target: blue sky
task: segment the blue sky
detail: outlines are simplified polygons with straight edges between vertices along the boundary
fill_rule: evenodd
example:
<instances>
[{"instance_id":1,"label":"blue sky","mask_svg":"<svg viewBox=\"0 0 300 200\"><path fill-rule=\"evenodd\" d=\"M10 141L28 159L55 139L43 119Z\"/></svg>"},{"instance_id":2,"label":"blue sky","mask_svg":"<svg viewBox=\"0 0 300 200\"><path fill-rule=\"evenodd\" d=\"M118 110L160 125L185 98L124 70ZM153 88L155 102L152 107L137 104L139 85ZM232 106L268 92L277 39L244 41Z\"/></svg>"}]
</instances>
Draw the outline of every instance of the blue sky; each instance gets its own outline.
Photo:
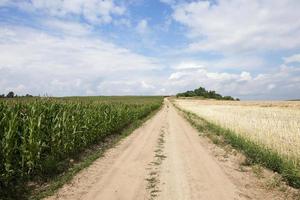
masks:
<instances>
[{"instance_id":1,"label":"blue sky","mask_svg":"<svg viewBox=\"0 0 300 200\"><path fill-rule=\"evenodd\" d=\"M300 98L300 19L300 0L273 0L271 4L269 0L237 0L233 1L223 0L206 1L162 0L126 0L122 1L106 0L0 0L0 94L12 90L19 94L49 95L54 96L93 95L168 95L202 86L225 95L229 95L243 99L287 99Z\"/></svg>"}]
</instances>

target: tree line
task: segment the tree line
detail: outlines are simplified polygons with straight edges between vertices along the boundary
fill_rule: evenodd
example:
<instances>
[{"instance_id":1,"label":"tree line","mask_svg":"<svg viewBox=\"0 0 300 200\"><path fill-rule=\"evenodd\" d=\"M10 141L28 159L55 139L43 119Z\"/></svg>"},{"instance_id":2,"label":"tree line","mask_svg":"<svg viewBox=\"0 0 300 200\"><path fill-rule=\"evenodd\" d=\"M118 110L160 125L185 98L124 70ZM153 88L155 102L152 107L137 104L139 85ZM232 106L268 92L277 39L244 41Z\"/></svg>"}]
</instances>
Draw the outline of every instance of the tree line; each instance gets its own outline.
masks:
<instances>
[{"instance_id":1,"label":"tree line","mask_svg":"<svg viewBox=\"0 0 300 200\"><path fill-rule=\"evenodd\" d=\"M0 98L10 98L25 97L32 97L34 96L29 94L23 95L18 95L16 94L12 91L10 91L10 93L9 91L7 95L3 94L0 94Z\"/></svg>"},{"instance_id":2,"label":"tree line","mask_svg":"<svg viewBox=\"0 0 300 200\"><path fill-rule=\"evenodd\" d=\"M179 93L175 96L180 97L200 97L212 99L223 100L235 100L239 101L239 99L237 97L236 99L230 96L223 96L220 94L219 94L212 90L209 91L207 90L203 87L200 87L192 91L188 91L181 93Z\"/></svg>"}]
</instances>

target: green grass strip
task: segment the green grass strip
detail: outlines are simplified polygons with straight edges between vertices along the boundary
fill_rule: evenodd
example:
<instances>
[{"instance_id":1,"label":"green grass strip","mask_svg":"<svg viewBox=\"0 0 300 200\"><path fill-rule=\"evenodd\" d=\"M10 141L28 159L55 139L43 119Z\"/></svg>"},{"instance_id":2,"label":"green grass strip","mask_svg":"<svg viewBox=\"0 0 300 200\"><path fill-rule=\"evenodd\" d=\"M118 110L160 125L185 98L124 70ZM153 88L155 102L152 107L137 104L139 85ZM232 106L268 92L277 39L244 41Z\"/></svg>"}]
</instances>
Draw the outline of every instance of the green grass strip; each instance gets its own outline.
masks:
<instances>
[{"instance_id":1,"label":"green grass strip","mask_svg":"<svg viewBox=\"0 0 300 200\"><path fill-rule=\"evenodd\" d=\"M247 157L247 161L253 164L259 164L276 172L280 174L287 183L291 186L296 188L300 188L300 171L299 166L297 166L291 161L283 157L273 150L245 138L231 130L227 129L208 121L205 119L195 114L181 109L176 106L175 107L185 114L184 116L198 131L203 133L215 143L221 142L214 136L221 136L223 140L221 141L230 145L237 150L243 153Z\"/></svg>"}]
</instances>

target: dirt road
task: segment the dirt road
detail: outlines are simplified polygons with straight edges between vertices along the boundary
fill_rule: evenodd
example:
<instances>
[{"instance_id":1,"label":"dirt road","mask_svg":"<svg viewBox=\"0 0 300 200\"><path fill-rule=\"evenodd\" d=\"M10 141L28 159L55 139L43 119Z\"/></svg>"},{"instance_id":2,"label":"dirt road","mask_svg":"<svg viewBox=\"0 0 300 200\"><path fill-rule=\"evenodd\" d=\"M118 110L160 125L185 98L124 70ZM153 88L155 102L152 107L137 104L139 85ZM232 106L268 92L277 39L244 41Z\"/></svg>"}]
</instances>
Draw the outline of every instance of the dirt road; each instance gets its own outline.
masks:
<instances>
[{"instance_id":1,"label":"dirt road","mask_svg":"<svg viewBox=\"0 0 300 200\"><path fill-rule=\"evenodd\" d=\"M203 144L198 132L178 114L174 107L166 100L164 107L156 115L119 144L118 146L108 151L103 158L100 158L88 168L79 173L71 182L58 191L58 193L47 199L55 199L114 200L118 199L127 200L157 199L172 200L187 200L191 199L204 200L217 200L249 199L250 197L246 195L241 195L242 190L233 179L231 175L223 169L219 162Z\"/></svg>"}]
</instances>

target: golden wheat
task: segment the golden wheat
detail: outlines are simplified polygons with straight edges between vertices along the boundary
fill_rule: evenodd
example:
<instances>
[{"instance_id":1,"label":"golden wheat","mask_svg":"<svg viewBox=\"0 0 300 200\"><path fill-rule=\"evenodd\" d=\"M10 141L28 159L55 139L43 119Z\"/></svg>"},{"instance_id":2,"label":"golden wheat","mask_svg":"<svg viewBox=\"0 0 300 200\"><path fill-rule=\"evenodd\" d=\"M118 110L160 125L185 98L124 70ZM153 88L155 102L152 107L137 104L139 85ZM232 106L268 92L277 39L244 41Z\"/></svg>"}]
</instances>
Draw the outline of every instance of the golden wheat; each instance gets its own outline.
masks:
<instances>
[{"instance_id":1,"label":"golden wheat","mask_svg":"<svg viewBox=\"0 0 300 200\"><path fill-rule=\"evenodd\" d=\"M300 156L300 102L284 101L271 101L269 102L265 101L261 102L257 101L239 102L217 101L205 100L175 100L176 104L183 109L194 113L201 117L202 117L225 128L227 128L241 135L267 147L272 149L297 164L299 164Z\"/></svg>"}]
</instances>

